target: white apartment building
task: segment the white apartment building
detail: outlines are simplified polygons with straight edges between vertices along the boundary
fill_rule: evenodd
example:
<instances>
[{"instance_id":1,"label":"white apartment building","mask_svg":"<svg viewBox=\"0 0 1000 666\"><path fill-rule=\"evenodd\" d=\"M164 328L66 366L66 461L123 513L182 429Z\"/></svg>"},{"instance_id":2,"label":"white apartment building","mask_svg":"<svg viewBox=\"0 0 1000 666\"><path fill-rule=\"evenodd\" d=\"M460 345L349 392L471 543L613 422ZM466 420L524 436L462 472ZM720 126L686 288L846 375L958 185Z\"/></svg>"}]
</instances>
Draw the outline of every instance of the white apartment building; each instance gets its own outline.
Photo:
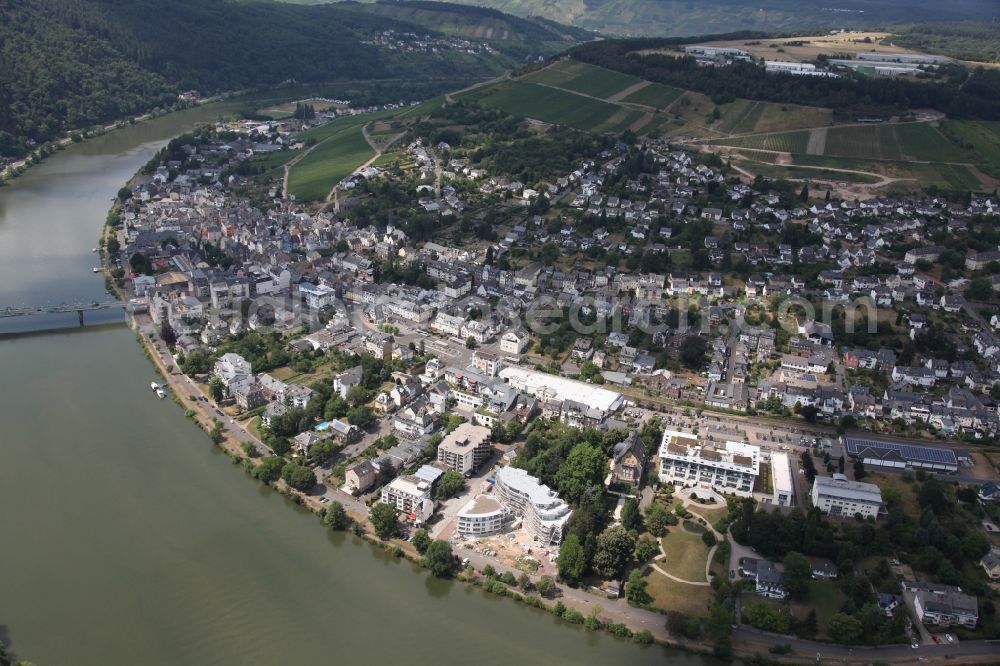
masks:
<instances>
[{"instance_id":1,"label":"white apartment building","mask_svg":"<svg viewBox=\"0 0 1000 666\"><path fill-rule=\"evenodd\" d=\"M497 499L509 512L522 519L524 529L537 541L544 543L561 543L565 525L571 514L571 509L554 491L523 470L509 466L498 469L495 476L495 491Z\"/></svg>"},{"instance_id":2,"label":"white apartment building","mask_svg":"<svg viewBox=\"0 0 1000 666\"><path fill-rule=\"evenodd\" d=\"M882 505L880 490L878 485L848 480L843 474L836 474L832 477L816 477L812 488L811 497L813 505L828 514L836 516L853 516L859 513L865 518L876 518Z\"/></svg>"},{"instance_id":3,"label":"white apartment building","mask_svg":"<svg viewBox=\"0 0 1000 666\"><path fill-rule=\"evenodd\" d=\"M771 471L773 490L773 496L772 500L775 505L788 507L791 506L794 498L794 489L789 458L787 454L782 452L775 452L771 454Z\"/></svg>"},{"instance_id":4,"label":"white apartment building","mask_svg":"<svg viewBox=\"0 0 1000 666\"><path fill-rule=\"evenodd\" d=\"M500 351L506 354L517 355L524 351L530 340L529 336L525 331L512 329L508 331L501 336L499 345Z\"/></svg>"},{"instance_id":5,"label":"white apartment building","mask_svg":"<svg viewBox=\"0 0 1000 666\"><path fill-rule=\"evenodd\" d=\"M740 442L728 441L723 449L700 447L696 436L689 433L665 430L659 453L661 464L659 479L663 482L686 487L713 489L717 492L745 497L751 496L756 478L759 474L760 458L760 447Z\"/></svg>"},{"instance_id":6,"label":"white apartment building","mask_svg":"<svg viewBox=\"0 0 1000 666\"><path fill-rule=\"evenodd\" d=\"M418 523L424 522L434 513L434 503L431 497L432 485L426 481L414 476L400 476L382 488L381 502L395 506L406 517Z\"/></svg>"},{"instance_id":7,"label":"white apartment building","mask_svg":"<svg viewBox=\"0 0 1000 666\"><path fill-rule=\"evenodd\" d=\"M482 536L502 531L504 525L511 515L496 498L485 495L479 495L467 503L457 514L457 532L462 535L469 536Z\"/></svg>"},{"instance_id":8,"label":"white apartment building","mask_svg":"<svg viewBox=\"0 0 1000 666\"><path fill-rule=\"evenodd\" d=\"M467 476L473 472L484 462L489 458L492 447L490 441L491 431L485 427L466 422L460 425L443 439L438 448L437 460L448 468Z\"/></svg>"}]
</instances>

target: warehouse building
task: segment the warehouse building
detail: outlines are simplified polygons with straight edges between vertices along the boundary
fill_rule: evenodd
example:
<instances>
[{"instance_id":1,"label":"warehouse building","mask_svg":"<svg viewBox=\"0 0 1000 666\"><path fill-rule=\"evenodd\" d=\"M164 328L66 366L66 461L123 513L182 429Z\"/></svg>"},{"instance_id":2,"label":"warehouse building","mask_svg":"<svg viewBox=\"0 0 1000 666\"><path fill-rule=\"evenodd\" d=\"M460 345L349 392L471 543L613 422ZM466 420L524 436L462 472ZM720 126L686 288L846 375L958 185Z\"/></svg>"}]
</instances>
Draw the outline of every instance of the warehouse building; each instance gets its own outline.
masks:
<instances>
[{"instance_id":1,"label":"warehouse building","mask_svg":"<svg viewBox=\"0 0 1000 666\"><path fill-rule=\"evenodd\" d=\"M946 473L954 473L958 471L959 463L955 452L950 449L917 445L893 440L880 440L861 437L843 436L841 440L847 455L853 459L862 461L866 465L870 465L900 469L911 468Z\"/></svg>"}]
</instances>

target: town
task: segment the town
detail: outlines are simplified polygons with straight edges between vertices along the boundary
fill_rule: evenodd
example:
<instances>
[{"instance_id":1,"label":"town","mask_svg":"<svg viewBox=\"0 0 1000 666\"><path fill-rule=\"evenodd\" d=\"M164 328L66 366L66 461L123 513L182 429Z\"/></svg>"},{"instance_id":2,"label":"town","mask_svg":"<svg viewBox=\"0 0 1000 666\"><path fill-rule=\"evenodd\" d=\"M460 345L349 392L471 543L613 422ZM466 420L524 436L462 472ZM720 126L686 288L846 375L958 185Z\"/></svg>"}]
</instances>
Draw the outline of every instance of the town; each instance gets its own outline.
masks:
<instances>
[{"instance_id":1,"label":"town","mask_svg":"<svg viewBox=\"0 0 1000 666\"><path fill-rule=\"evenodd\" d=\"M272 121L224 121L175 140L119 194L106 243L110 282L125 291L138 331L165 351L171 386L213 414L217 432L241 440L253 474L370 521L378 537L409 542L423 553L430 540L448 542L467 569L544 593L565 582L564 594L591 594L665 612L672 636L727 642L730 613L746 641L755 629L845 644L904 644L932 649L1000 635L994 607L1000 573L999 456L989 451L1000 429L1000 261L997 196L836 198L831 192L758 178L747 183L720 158L663 140L585 137L563 128L540 128L461 100L417 118L374 119L365 131L392 137L378 158L339 181L325 203L298 202L281 179L254 167L281 153L306 150L297 133L350 111ZM503 129L510 141L483 139Z\"/></svg>"}]
</instances>

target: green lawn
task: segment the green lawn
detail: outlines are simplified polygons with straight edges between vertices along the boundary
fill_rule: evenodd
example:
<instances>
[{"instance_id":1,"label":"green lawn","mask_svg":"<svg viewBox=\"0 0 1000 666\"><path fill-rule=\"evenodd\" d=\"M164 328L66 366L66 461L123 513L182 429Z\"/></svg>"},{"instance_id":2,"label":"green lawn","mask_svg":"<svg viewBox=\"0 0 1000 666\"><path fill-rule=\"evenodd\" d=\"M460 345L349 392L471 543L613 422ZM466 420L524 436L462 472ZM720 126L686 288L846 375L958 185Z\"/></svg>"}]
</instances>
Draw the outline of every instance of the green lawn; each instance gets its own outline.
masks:
<instances>
[{"instance_id":1,"label":"green lawn","mask_svg":"<svg viewBox=\"0 0 1000 666\"><path fill-rule=\"evenodd\" d=\"M653 83L637 90L624 98L622 102L640 104L660 109L666 108L683 94L683 90L669 86L657 83Z\"/></svg>"},{"instance_id":2,"label":"green lawn","mask_svg":"<svg viewBox=\"0 0 1000 666\"><path fill-rule=\"evenodd\" d=\"M671 528L669 532L661 541L666 558L659 561L659 565L663 570L684 580L695 582L705 582L705 569L709 549L702 540L701 533L688 530L682 524Z\"/></svg>"},{"instance_id":3,"label":"green lawn","mask_svg":"<svg viewBox=\"0 0 1000 666\"><path fill-rule=\"evenodd\" d=\"M609 123L621 126L625 120L618 122L612 120L623 108L603 101L584 97L568 92L531 83L517 82L505 82L486 89L476 96L482 104L497 107L513 115L524 116L551 123L565 125L585 131L598 131ZM639 116L638 112L633 112L634 118Z\"/></svg>"},{"instance_id":4,"label":"green lawn","mask_svg":"<svg viewBox=\"0 0 1000 666\"><path fill-rule=\"evenodd\" d=\"M649 603L654 608L666 611L677 611L692 615L706 617L713 593L711 586L699 586L689 585L672 580L653 570L646 576L647 586L647 592L653 600Z\"/></svg>"},{"instance_id":5,"label":"green lawn","mask_svg":"<svg viewBox=\"0 0 1000 666\"><path fill-rule=\"evenodd\" d=\"M324 199L336 183L353 172L358 167L372 157L375 153L363 136L361 123L341 129L319 144L305 157L290 169L288 190L298 201L315 201Z\"/></svg>"}]
</instances>

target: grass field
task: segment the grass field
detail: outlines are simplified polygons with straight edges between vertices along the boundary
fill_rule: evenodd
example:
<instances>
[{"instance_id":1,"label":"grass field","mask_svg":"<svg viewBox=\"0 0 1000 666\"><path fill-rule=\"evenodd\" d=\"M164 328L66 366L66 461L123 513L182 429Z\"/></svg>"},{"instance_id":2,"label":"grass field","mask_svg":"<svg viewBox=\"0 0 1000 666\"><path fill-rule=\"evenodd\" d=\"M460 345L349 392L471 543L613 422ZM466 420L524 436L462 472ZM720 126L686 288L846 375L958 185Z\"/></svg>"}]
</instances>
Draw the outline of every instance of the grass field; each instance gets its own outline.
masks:
<instances>
[{"instance_id":1,"label":"grass field","mask_svg":"<svg viewBox=\"0 0 1000 666\"><path fill-rule=\"evenodd\" d=\"M560 90L531 83L517 82L504 82L477 92L476 96L481 103L499 108L514 115L524 116L551 123L565 125L581 130L594 132L605 131L621 131L641 116L641 112L624 109L616 105Z\"/></svg>"},{"instance_id":2,"label":"grass field","mask_svg":"<svg viewBox=\"0 0 1000 666\"><path fill-rule=\"evenodd\" d=\"M254 155L249 162L250 165L263 167L266 173L277 169L301 153L301 151L285 150L280 150L267 153L261 153Z\"/></svg>"},{"instance_id":3,"label":"grass field","mask_svg":"<svg viewBox=\"0 0 1000 666\"><path fill-rule=\"evenodd\" d=\"M688 530L682 524L672 528L668 534L661 541L663 550L666 555L665 559L659 561L659 566L669 573L682 579L694 582L701 582L705 580L705 569L709 549L702 540L701 533Z\"/></svg>"},{"instance_id":4,"label":"grass field","mask_svg":"<svg viewBox=\"0 0 1000 666\"><path fill-rule=\"evenodd\" d=\"M713 593L711 586L695 586L677 582L666 577L652 569L650 574L646 577L647 585L647 592L652 599L651 604L654 608L669 611L677 611L692 615L706 617Z\"/></svg>"},{"instance_id":5,"label":"grass field","mask_svg":"<svg viewBox=\"0 0 1000 666\"><path fill-rule=\"evenodd\" d=\"M766 132L825 126L832 124L833 120L832 111L826 108L766 103L753 131Z\"/></svg>"},{"instance_id":6,"label":"grass field","mask_svg":"<svg viewBox=\"0 0 1000 666\"><path fill-rule=\"evenodd\" d=\"M362 132L362 123L345 127L316 146L310 153L291 168L289 175L288 190L298 201L316 201L324 199L336 183L351 173L375 154L365 139Z\"/></svg>"},{"instance_id":7,"label":"grass field","mask_svg":"<svg viewBox=\"0 0 1000 666\"><path fill-rule=\"evenodd\" d=\"M803 602L792 602L793 614L800 619L804 619L810 610L815 608L820 636L825 637L830 618L839 612L846 600L846 596L840 589L836 582L811 580L808 585L808 596Z\"/></svg>"},{"instance_id":8,"label":"grass field","mask_svg":"<svg viewBox=\"0 0 1000 666\"><path fill-rule=\"evenodd\" d=\"M624 97L621 101L628 103L635 103L660 109L664 109L672 103L683 94L683 90L669 86L657 83L652 83Z\"/></svg>"},{"instance_id":9,"label":"grass field","mask_svg":"<svg viewBox=\"0 0 1000 666\"><path fill-rule=\"evenodd\" d=\"M792 131L733 138L716 140L711 143L752 149L796 153L805 153L809 139L809 131Z\"/></svg>"}]
</instances>

